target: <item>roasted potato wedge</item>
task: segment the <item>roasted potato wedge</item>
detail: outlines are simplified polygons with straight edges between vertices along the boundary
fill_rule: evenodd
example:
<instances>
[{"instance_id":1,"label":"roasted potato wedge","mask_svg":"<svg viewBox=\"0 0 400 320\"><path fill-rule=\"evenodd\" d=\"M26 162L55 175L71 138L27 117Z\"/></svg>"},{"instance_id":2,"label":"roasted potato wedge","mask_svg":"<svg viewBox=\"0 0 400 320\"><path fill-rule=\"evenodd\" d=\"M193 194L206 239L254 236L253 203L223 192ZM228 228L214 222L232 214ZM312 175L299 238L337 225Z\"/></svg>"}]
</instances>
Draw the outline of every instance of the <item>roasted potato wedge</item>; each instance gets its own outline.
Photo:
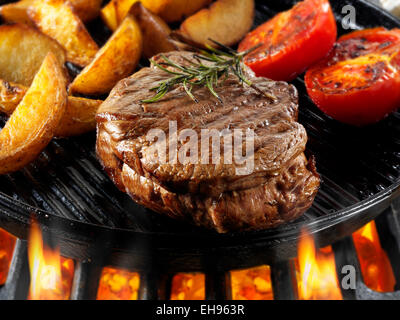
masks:
<instances>
[{"instance_id":1,"label":"roasted potato wedge","mask_svg":"<svg viewBox=\"0 0 400 320\"><path fill-rule=\"evenodd\" d=\"M170 2L172 0L140 0L143 6L152 12L156 14L157 14L163 11L167 6ZM117 15L119 23L121 23L129 11L132 6L138 0L111 0L113 1L117 1L117 6L116 4L117 11Z\"/></svg>"},{"instance_id":2,"label":"roasted potato wedge","mask_svg":"<svg viewBox=\"0 0 400 320\"><path fill-rule=\"evenodd\" d=\"M3 20L8 23L19 23L26 24L32 26L34 26L33 22L32 22L27 13L27 10L33 1L34 0L22 0L17 2L4 5L3 4L0 8L0 14Z\"/></svg>"},{"instance_id":3,"label":"roasted potato wedge","mask_svg":"<svg viewBox=\"0 0 400 320\"><path fill-rule=\"evenodd\" d=\"M11 115L23 98L26 93L28 88L22 85L11 83L5 80L0 80L0 112L9 115Z\"/></svg>"},{"instance_id":4,"label":"roasted potato wedge","mask_svg":"<svg viewBox=\"0 0 400 320\"><path fill-rule=\"evenodd\" d=\"M114 1L110 1L105 7L101 9L100 14L101 17L103 21L110 30L115 31L118 27L118 22L116 10L116 5Z\"/></svg>"},{"instance_id":5,"label":"roasted potato wedge","mask_svg":"<svg viewBox=\"0 0 400 320\"><path fill-rule=\"evenodd\" d=\"M206 44L213 45L208 39L210 38L219 42L222 44L230 46L238 42L250 29L252 25L254 16L254 0L216 0L209 8L201 10L188 18L181 24L180 31L183 35L193 41L202 45Z\"/></svg>"},{"instance_id":6,"label":"roasted potato wedge","mask_svg":"<svg viewBox=\"0 0 400 320\"><path fill-rule=\"evenodd\" d=\"M55 132L64 113L67 99L66 84L62 67L54 54L50 52L45 59L33 81L31 86L20 103L15 110L0 133L0 174L4 174L19 170L27 164L36 158L39 153L44 149L53 137Z\"/></svg>"},{"instance_id":7,"label":"roasted potato wedge","mask_svg":"<svg viewBox=\"0 0 400 320\"><path fill-rule=\"evenodd\" d=\"M171 0L169 3L159 14L162 19L167 22L176 22L181 21L185 18L190 16L199 10L209 5L213 0Z\"/></svg>"},{"instance_id":8,"label":"roasted potato wedge","mask_svg":"<svg viewBox=\"0 0 400 320\"><path fill-rule=\"evenodd\" d=\"M101 7L102 1L103 0L69 0L71 4L75 10L76 15L84 22L86 22L90 21L94 19L99 15Z\"/></svg>"},{"instance_id":9,"label":"roasted potato wedge","mask_svg":"<svg viewBox=\"0 0 400 320\"><path fill-rule=\"evenodd\" d=\"M142 31L143 37L143 54L146 58L150 58L156 54L163 52L167 52L175 50L178 50L178 48L174 41L169 37L171 30L167 24L159 17L151 12L142 5L141 2L137 2L131 7L130 12L136 19Z\"/></svg>"},{"instance_id":10,"label":"roasted potato wedge","mask_svg":"<svg viewBox=\"0 0 400 320\"><path fill-rule=\"evenodd\" d=\"M36 30L23 24L15 24L13 25L4 25L0 26L0 78L9 82L13 82L29 86L40 67L44 59L50 51L52 52L60 63L60 65L64 65L66 57L65 51L56 41Z\"/></svg>"},{"instance_id":11,"label":"roasted potato wedge","mask_svg":"<svg viewBox=\"0 0 400 320\"><path fill-rule=\"evenodd\" d=\"M141 56L142 50L142 34L139 26L132 15L128 15L123 22L103 47L99 51L92 62L82 70L74 80L70 86L70 92L75 93L79 93L89 95L95 95L107 93L113 88L118 81L126 77L132 73L137 65Z\"/></svg>"},{"instance_id":12,"label":"roasted potato wedge","mask_svg":"<svg viewBox=\"0 0 400 320\"><path fill-rule=\"evenodd\" d=\"M0 14L2 18L5 22L12 23L23 23L29 25L34 26L34 24L29 17L27 12L28 8L35 0L21 0L14 3L4 5L0 7ZM92 20L98 16L100 11L102 0L70 0L71 4L74 8L76 15L84 22Z\"/></svg>"},{"instance_id":13,"label":"roasted potato wedge","mask_svg":"<svg viewBox=\"0 0 400 320\"><path fill-rule=\"evenodd\" d=\"M103 19L106 24L111 30L115 31L117 27L124 19L128 13L133 4L139 2L139 0L111 0L101 11L101 15ZM140 0L144 7L156 14L162 12L172 0Z\"/></svg>"},{"instance_id":14,"label":"roasted potato wedge","mask_svg":"<svg viewBox=\"0 0 400 320\"><path fill-rule=\"evenodd\" d=\"M90 63L98 51L98 47L86 29L83 23L75 13L70 1L58 0L35 0L32 5L28 8L28 15L39 29L44 33L56 40L67 50L67 60L73 63L83 67Z\"/></svg>"},{"instance_id":15,"label":"roasted potato wedge","mask_svg":"<svg viewBox=\"0 0 400 320\"><path fill-rule=\"evenodd\" d=\"M103 101L101 100L88 99L84 98L70 96L69 95L65 113L55 133L55 137L66 137L79 135L95 130L96 124L95 116L98 108Z\"/></svg>"},{"instance_id":16,"label":"roasted potato wedge","mask_svg":"<svg viewBox=\"0 0 400 320\"><path fill-rule=\"evenodd\" d=\"M65 137L79 135L96 129L95 115L98 108L103 101L70 96L67 99L67 103L65 112L55 132L55 137ZM15 110L18 105L22 100L28 89L28 88L22 85L11 83L0 79L0 112L10 116Z\"/></svg>"}]
</instances>

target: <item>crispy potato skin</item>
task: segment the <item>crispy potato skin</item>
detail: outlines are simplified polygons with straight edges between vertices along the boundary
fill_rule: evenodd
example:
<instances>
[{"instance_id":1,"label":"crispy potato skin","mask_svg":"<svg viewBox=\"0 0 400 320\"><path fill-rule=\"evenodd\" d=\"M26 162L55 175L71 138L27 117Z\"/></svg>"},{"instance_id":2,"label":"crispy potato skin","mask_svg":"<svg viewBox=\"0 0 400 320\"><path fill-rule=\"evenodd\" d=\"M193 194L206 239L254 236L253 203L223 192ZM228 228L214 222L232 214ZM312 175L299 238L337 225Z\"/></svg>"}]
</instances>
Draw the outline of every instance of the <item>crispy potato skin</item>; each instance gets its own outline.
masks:
<instances>
[{"instance_id":1,"label":"crispy potato skin","mask_svg":"<svg viewBox=\"0 0 400 320\"><path fill-rule=\"evenodd\" d=\"M5 80L0 80L0 112L4 113L8 115L11 115L23 98L26 93L28 88L19 84L11 83Z\"/></svg>"},{"instance_id":2,"label":"crispy potato skin","mask_svg":"<svg viewBox=\"0 0 400 320\"><path fill-rule=\"evenodd\" d=\"M111 0L101 11L101 16L103 20L109 28L114 32L118 26L124 19L128 13L132 6L134 4L140 1L145 8L156 14L158 14L166 9L172 0Z\"/></svg>"},{"instance_id":3,"label":"crispy potato skin","mask_svg":"<svg viewBox=\"0 0 400 320\"><path fill-rule=\"evenodd\" d=\"M69 95L65 113L55 133L55 137L64 137L75 136L83 134L92 131L96 130L96 123L95 116L98 108L103 101L101 100L88 99L84 98L70 96Z\"/></svg>"},{"instance_id":4,"label":"crispy potato skin","mask_svg":"<svg viewBox=\"0 0 400 320\"><path fill-rule=\"evenodd\" d=\"M127 14L132 6L140 1L144 7L153 13L160 16L165 22L174 22L181 21L182 19L191 15L202 8L210 4L213 0L111 0L101 11L101 15L103 20L110 29L114 31Z\"/></svg>"},{"instance_id":5,"label":"crispy potato skin","mask_svg":"<svg viewBox=\"0 0 400 320\"><path fill-rule=\"evenodd\" d=\"M4 25L0 26L0 78L9 82L13 82L29 86L40 67L44 59L49 51L54 53L61 65L64 65L66 57L65 51L56 41L36 30L23 24L16 24L12 25Z\"/></svg>"},{"instance_id":6,"label":"crispy potato skin","mask_svg":"<svg viewBox=\"0 0 400 320\"><path fill-rule=\"evenodd\" d=\"M100 17L101 17L103 21L110 30L115 31L118 27L118 22L116 10L116 5L114 1L110 1L106 6L101 9L100 13Z\"/></svg>"},{"instance_id":7,"label":"crispy potato skin","mask_svg":"<svg viewBox=\"0 0 400 320\"><path fill-rule=\"evenodd\" d=\"M69 0L71 4L74 8L76 13L83 22L87 22L92 20L96 18L99 14L101 8L102 0Z\"/></svg>"},{"instance_id":8,"label":"crispy potato skin","mask_svg":"<svg viewBox=\"0 0 400 320\"><path fill-rule=\"evenodd\" d=\"M66 88L66 82L63 71L56 57L50 52L45 59L42 65L34 79L31 86L20 103L15 110L0 133L0 175L19 170L34 159L47 145L53 137L56 129L65 111L67 95Z\"/></svg>"},{"instance_id":9,"label":"crispy potato skin","mask_svg":"<svg viewBox=\"0 0 400 320\"><path fill-rule=\"evenodd\" d=\"M120 26L106 43L99 51L92 62L75 78L69 88L71 93L79 93L89 95L95 95L107 93L113 88L118 81L126 77L132 73L138 64L142 51L142 34L139 26L132 15L128 15Z\"/></svg>"},{"instance_id":10,"label":"crispy potato skin","mask_svg":"<svg viewBox=\"0 0 400 320\"><path fill-rule=\"evenodd\" d=\"M190 16L199 10L209 5L213 0L171 0L169 4L159 14L162 19L167 22L176 22L181 21L185 18Z\"/></svg>"},{"instance_id":11,"label":"crispy potato skin","mask_svg":"<svg viewBox=\"0 0 400 320\"><path fill-rule=\"evenodd\" d=\"M67 103L64 114L55 132L55 137L66 137L80 135L96 129L96 123L95 116L98 108L103 101L78 97L68 96L67 99ZM22 85L11 83L0 79L0 113L3 113L9 116L13 113L18 105L22 100L28 89L28 88Z\"/></svg>"},{"instance_id":12,"label":"crispy potato skin","mask_svg":"<svg viewBox=\"0 0 400 320\"><path fill-rule=\"evenodd\" d=\"M74 9L69 1L59 0L35 0L32 5L28 8L28 14L39 30L56 40L67 50L67 60L73 63L83 67L90 63L98 51L98 47L86 29L83 23L75 13ZM57 28L55 27L56 22Z\"/></svg>"},{"instance_id":13,"label":"crispy potato skin","mask_svg":"<svg viewBox=\"0 0 400 320\"><path fill-rule=\"evenodd\" d=\"M252 25L254 16L254 0L218 0L212 3L208 9L203 9L188 18L181 24L180 31L184 36L201 45L207 44L214 45L207 39L211 38L225 45L231 46L238 42L250 29Z\"/></svg>"},{"instance_id":14,"label":"crispy potato skin","mask_svg":"<svg viewBox=\"0 0 400 320\"><path fill-rule=\"evenodd\" d=\"M160 13L162 11L168 6L171 1L172 0L140 0L143 6L152 12L156 14ZM138 0L113 0L111 1L116 1L116 5L117 11L118 22L121 23L128 13L130 9L134 3L138 2Z\"/></svg>"},{"instance_id":15,"label":"crispy potato skin","mask_svg":"<svg viewBox=\"0 0 400 320\"><path fill-rule=\"evenodd\" d=\"M27 10L30 5L33 1L34 0L22 0L17 2L4 5L3 4L0 8L0 15L5 22L10 23L19 23L26 24L32 26L34 26L34 24L30 19L27 13Z\"/></svg>"},{"instance_id":16,"label":"crispy potato skin","mask_svg":"<svg viewBox=\"0 0 400 320\"><path fill-rule=\"evenodd\" d=\"M21 0L14 3L7 4L0 7L0 14L2 18L5 22L12 23L21 23L29 25L34 27L34 24L29 17L27 11L29 7L35 0ZM71 4L74 8L75 12L82 21L85 22L92 20L98 16L100 11L102 0L70 0Z\"/></svg>"},{"instance_id":17,"label":"crispy potato skin","mask_svg":"<svg viewBox=\"0 0 400 320\"><path fill-rule=\"evenodd\" d=\"M143 34L143 54L146 58L150 58L155 55L162 52L167 52L172 51L178 49L174 42L170 39L171 30L167 24L159 17L151 12L142 5L141 2L137 2L131 7L130 13L133 14L141 29Z\"/></svg>"}]
</instances>

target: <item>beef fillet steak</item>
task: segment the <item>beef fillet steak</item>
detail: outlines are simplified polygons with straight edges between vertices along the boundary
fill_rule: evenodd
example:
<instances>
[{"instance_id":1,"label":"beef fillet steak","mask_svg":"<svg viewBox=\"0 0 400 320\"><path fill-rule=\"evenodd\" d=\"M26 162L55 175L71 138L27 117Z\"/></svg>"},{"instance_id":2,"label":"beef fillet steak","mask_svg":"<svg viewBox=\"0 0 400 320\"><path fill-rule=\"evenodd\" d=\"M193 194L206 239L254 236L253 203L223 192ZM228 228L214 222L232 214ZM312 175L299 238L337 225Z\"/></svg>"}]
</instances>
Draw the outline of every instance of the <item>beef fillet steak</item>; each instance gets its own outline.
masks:
<instances>
[{"instance_id":1,"label":"beef fillet steak","mask_svg":"<svg viewBox=\"0 0 400 320\"><path fill-rule=\"evenodd\" d=\"M130 77L119 82L99 109L97 116L97 154L106 171L120 190L126 192L137 202L157 212L223 233L231 231L256 230L270 228L297 218L311 206L319 186L319 176L316 171L313 160L308 161L304 155L307 138L305 130L297 121L298 109L296 88L286 83L256 77L246 68L246 75L255 87L241 84L235 75L230 74L227 79L222 78L215 90L220 99L214 97L206 87L194 87L192 92L199 102L193 101L181 86L174 87L159 101L152 103L141 102L154 96L154 91L149 90L172 75L155 67L142 69ZM168 58L179 63L186 63L194 54L187 52L172 52L167 54ZM231 132L241 132L241 138L228 151L226 141L236 141ZM165 136L149 139L149 132L164 132ZM241 162L232 155L238 151ZM275 96L274 101L262 92ZM179 135L186 130L185 140ZM214 133L211 138L203 133ZM243 138L249 136L254 138L250 141ZM216 150L218 157L213 158Z\"/></svg>"}]
</instances>

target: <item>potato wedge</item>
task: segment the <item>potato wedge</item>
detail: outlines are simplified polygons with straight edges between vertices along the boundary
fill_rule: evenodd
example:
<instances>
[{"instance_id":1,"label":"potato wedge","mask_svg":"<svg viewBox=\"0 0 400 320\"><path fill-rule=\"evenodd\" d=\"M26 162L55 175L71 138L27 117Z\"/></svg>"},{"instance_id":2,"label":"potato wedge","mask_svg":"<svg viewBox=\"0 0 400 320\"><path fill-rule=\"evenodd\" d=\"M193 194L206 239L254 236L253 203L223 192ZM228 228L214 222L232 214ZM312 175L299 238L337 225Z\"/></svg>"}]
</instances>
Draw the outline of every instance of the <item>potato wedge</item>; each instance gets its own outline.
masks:
<instances>
[{"instance_id":1,"label":"potato wedge","mask_svg":"<svg viewBox=\"0 0 400 320\"><path fill-rule=\"evenodd\" d=\"M11 116L4 127L0 132L0 174L4 174L19 170L27 164L36 158L39 153L43 150L52 139L62 117L65 111L67 97L66 86L66 82L62 68L54 54L50 52L45 59L33 81L31 86L25 95L23 99Z\"/></svg>"},{"instance_id":2,"label":"potato wedge","mask_svg":"<svg viewBox=\"0 0 400 320\"><path fill-rule=\"evenodd\" d=\"M32 5L28 8L28 15L39 29L44 33L56 40L67 50L67 60L73 63L83 67L90 63L98 51L98 47L86 29L79 17L74 13L74 9L69 1L59 0L35 0Z\"/></svg>"},{"instance_id":3,"label":"potato wedge","mask_svg":"<svg viewBox=\"0 0 400 320\"><path fill-rule=\"evenodd\" d=\"M69 95L65 113L55 133L55 137L64 137L75 136L83 134L92 131L96 130L96 123L95 116L100 104L104 101L100 100L89 99L83 98L70 96Z\"/></svg>"},{"instance_id":4,"label":"potato wedge","mask_svg":"<svg viewBox=\"0 0 400 320\"><path fill-rule=\"evenodd\" d=\"M67 103L64 114L55 132L55 137L66 137L78 135L94 130L96 127L95 115L98 108L103 101L70 96L67 99ZM29 88L22 85L11 83L0 79L0 113L3 113L9 116L13 113L18 105L22 100Z\"/></svg>"},{"instance_id":5,"label":"potato wedge","mask_svg":"<svg viewBox=\"0 0 400 320\"><path fill-rule=\"evenodd\" d=\"M171 30L167 24L159 17L151 12L142 5L141 2L137 2L131 7L130 12L136 19L142 31L143 37L143 54L146 58L150 58L156 54L163 52L167 52L179 49L173 40L168 36L171 34Z\"/></svg>"},{"instance_id":6,"label":"potato wedge","mask_svg":"<svg viewBox=\"0 0 400 320\"><path fill-rule=\"evenodd\" d=\"M33 22L30 19L27 13L27 10L33 1L34 0L22 0L17 2L4 5L3 4L0 8L0 14L3 20L8 23L19 23L26 24L32 26L34 26Z\"/></svg>"},{"instance_id":7,"label":"potato wedge","mask_svg":"<svg viewBox=\"0 0 400 320\"><path fill-rule=\"evenodd\" d=\"M137 2L139 0L113 0L111 1L116 1L116 6L117 12L118 22L121 23L128 13L133 4ZM152 12L156 14L160 13L161 11L165 9L171 0L140 0L143 6Z\"/></svg>"},{"instance_id":8,"label":"potato wedge","mask_svg":"<svg viewBox=\"0 0 400 320\"><path fill-rule=\"evenodd\" d=\"M118 22L116 10L116 6L114 1L110 1L106 6L101 9L100 14L101 17L103 21L110 30L115 31L118 27L119 23Z\"/></svg>"},{"instance_id":9,"label":"potato wedge","mask_svg":"<svg viewBox=\"0 0 400 320\"><path fill-rule=\"evenodd\" d=\"M61 65L64 65L66 57L65 51L56 41L36 30L23 24L16 24L12 25L4 25L0 26L0 78L9 82L13 82L29 86L41 65L48 52L52 52L57 58Z\"/></svg>"},{"instance_id":10,"label":"potato wedge","mask_svg":"<svg viewBox=\"0 0 400 320\"><path fill-rule=\"evenodd\" d=\"M74 7L76 15L84 22L86 22L90 21L94 19L99 15L101 7L102 1L103 0L69 0L72 6Z\"/></svg>"},{"instance_id":11,"label":"potato wedge","mask_svg":"<svg viewBox=\"0 0 400 320\"><path fill-rule=\"evenodd\" d=\"M69 87L71 93L79 93L89 95L95 95L107 93L113 88L118 81L126 77L132 73L137 65L141 56L142 50L142 34L139 26L132 15L128 15L120 26L106 43L99 51L92 62L82 70Z\"/></svg>"},{"instance_id":12,"label":"potato wedge","mask_svg":"<svg viewBox=\"0 0 400 320\"><path fill-rule=\"evenodd\" d=\"M20 1L4 5L0 7L0 14L2 18L5 22L12 23L22 23L27 25L34 26L34 24L29 17L27 12L28 8L33 2L35 0L20 0ZM98 16L100 11L102 0L70 0L72 6L74 7L76 15L84 22L92 20Z\"/></svg>"},{"instance_id":13,"label":"potato wedge","mask_svg":"<svg viewBox=\"0 0 400 320\"><path fill-rule=\"evenodd\" d=\"M156 14L162 12L168 5L172 0L111 0L102 10L101 15L104 21L111 30L115 31L117 26L122 22L128 13L132 5L140 1L143 5L147 9Z\"/></svg>"},{"instance_id":14,"label":"potato wedge","mask_svg":"<svg viewBox=\"0 0 400 320\"><path fill-rule=\"evenodd\" d=\"M183 0L172 0L159 14L162 19L168 23L173 22L177 22L182 20L190 16L199 10L209 5L213 0L189 0L191 1Z\"/></svg>"},{"instance_id":15,"label":"potato wedge","mask_svg":"<svg viewBox=\"0 0 400 320\"><path fill-rule=\"evenodd\" d=\"M208 39L210 38L219 42L222 44L230 46L238 42L250 29L253 23L254 11L254 0L217 0L207 9L203 9L188 18L181 24L180 31L183 35L193 41L202 45L206 44L213 45Z\"/></svg>"},{"instance_id":16,"label":"potato wedge","mask_svg":"<svg viewBox=\"0 0 400 320\"><path fill-rule=\"evenodd\" d=\"M5 80L0 80L0 112L9 115L11 115L23 98L26 93L28 88L22 85L11 83Z\"/></svg>"}]
</instances>

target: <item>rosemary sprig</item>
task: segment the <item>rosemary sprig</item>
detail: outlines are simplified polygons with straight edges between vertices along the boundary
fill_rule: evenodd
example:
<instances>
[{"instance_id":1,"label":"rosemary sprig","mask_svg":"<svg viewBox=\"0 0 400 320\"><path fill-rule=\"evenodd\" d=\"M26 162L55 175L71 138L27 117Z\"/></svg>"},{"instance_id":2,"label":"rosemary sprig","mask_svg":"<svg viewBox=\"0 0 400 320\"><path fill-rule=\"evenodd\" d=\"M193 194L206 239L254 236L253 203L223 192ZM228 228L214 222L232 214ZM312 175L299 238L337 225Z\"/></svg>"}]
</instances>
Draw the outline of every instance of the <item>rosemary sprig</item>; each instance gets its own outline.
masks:
<instances>
[{"instance_id":1,"label":"rosemary sprig","mask_svg":"<svg viewBox=\"0 0 400 320\"><path fill-rule=\"evenodd\" d=\"M198 53L193 53L193 60L183 58L189 64L185 65L180 65L168 59L165 55L161 55L164 61L159 63L151 59L150 62L155 66L172 75L166 80L161 82L155 87L150 89L156 93L152 98L140 101L143 103L152 103L158 101L169 91L176 85L181 85L189 97L197 103L198 101L192 92L194 86L202 86L207 87L211 94L221 101L214 87L218 86L218 82L221 77L227 78L231 72L243 83L251 87L271 100L275 101L276 97L269 93L265 92L258 88L247 79L243 72L243 65L242 61L245 56L259 47L257 46L246 51L238 53L234 50L215 41L210 39L214 43L218 45L221 49L217 49L207 45L207 50L202 50ZM172 70L167 67L173 68Z\"/></svg>"}]
</instances>

